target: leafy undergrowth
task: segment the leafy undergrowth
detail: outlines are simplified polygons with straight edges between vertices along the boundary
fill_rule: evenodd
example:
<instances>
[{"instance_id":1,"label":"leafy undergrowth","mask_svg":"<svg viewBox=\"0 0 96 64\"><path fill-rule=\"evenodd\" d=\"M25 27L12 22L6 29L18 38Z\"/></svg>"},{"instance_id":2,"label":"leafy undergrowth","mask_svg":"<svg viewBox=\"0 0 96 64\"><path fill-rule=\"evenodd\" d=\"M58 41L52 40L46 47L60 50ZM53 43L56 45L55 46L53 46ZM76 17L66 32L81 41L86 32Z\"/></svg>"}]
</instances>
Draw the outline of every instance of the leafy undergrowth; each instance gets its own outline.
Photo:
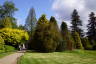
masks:
<instances>
[{"instance_id":1,"label":"leafy undergrowth","mask_svg":"<svg viewBox=\"0 0 96 64\"><path fill-rule=\"evenodd\" d=\"M33 52L35 53L29 52L25 53L25 55L21 57L18 61L18 64L96 64L96 51L88 51L80 50L76 50L74 51L69 51L61 52L47 53L37 53Z\"/></svg>"}]
</instances>

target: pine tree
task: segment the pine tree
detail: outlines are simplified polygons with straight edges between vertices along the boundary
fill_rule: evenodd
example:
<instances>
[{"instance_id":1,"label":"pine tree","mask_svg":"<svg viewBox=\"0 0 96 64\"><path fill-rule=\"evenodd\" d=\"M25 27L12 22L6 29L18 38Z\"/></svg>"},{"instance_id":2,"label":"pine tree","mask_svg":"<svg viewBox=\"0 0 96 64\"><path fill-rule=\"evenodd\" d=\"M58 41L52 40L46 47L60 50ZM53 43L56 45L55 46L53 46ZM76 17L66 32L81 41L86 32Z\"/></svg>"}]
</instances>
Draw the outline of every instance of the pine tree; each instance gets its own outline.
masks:
<instances>
[{"instance_id":1,"label":"pine tree","mask_svg":"<svg viewBox=\"0 0 96 64\"><path fill-rule=\"evenodd\" d=\"M64 22L62 22L61 27L61 32L63 40L62 43L61 49L64 50L72 50L73 48L73 42L70 34L68 30L67 24Z\"/></svg>"},{"instance_id":2,"label":"pine tree","mask_svg":"<svg viewBox=\"0 0 96 64\"><path fill-rule=\"evenodd\" d=\"M29 33L31 36L32 34L35 29L36 24L37 22L35 10L34 8L31 8L27 17L25 25L25 28Z\"/></svg>"},{"instance_id":3,"label":"pine tree","mask_svg":"<svg viewBox=\"0 0 96 64\"><path fill-rule=\"evenodd\" d=\"M82 21L80 20L80 16L78 14L77 10L75 8L72 14L72 20L71 25L72 23L71 30L72 28L72 33L76 32L75 31L79 33L80 37L83 37L84 36L83 31L80 27L81 25L82 27Z\"/></svg>"},{"instance_id":4,"label":"pine tree","mask_svg":"<svg viewBox=\"0 0 96 64\"><path fill-rule=\"evenodd\" d=\"M88 30L87 35L90 41L93 46L93 48L96 47L96 18L94 12L90 12L92 13L89 15L89 21L88 26L87 24Z\"/></svg>"},{"instance_id":5,"label":"pine tree","mask_svg":"<svg viewBox=\"0 0 96 64\"><path fill-rule=\"evenodd\" d=\"M74 40L74 48L77 49L84 49L82 44L81 41L80 37L79 36L78 32L74 32L72 35Z\"/></svg>"}]
</instances>

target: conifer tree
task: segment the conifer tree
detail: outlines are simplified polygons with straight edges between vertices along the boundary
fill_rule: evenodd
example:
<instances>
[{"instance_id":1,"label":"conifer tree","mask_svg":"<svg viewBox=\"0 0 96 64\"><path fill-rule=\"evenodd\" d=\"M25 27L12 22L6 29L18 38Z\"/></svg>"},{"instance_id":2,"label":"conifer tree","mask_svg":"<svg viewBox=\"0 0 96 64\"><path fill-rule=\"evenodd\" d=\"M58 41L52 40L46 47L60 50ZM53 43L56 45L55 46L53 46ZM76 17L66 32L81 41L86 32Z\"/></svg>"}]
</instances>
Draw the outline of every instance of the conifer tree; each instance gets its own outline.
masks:
<instances>
[{"instance_id":1,"label":"conifer tree","mask_svg":"<svg viewBox=\"0 0 96 64\"><path fill-rule=\"evenodd\" d=\"M62 43L61 49L64 50L72 50L73 48L73 42L70 34L68 30L67 24L64 22L62 22L61 27L61 32L63 40Z\"/></svg>"},{"instance_id":2,"label":"conifer tree","mask_svg":"<svg viewBox=\"0 0 96 64\"><path fill-rule=\"evenodd\" d=\"M31 39L31 43L32 49L34 49L38 51L47 52L52 52L56 51L57 48L60 43L61 37L61 36L57 23L56 19L53 17L50 18L50 22L47 21L49 20L47 20L45 15L42 15L39 19L37 23L36 29L33 36L33 39Z\"/></svg>"},{"instance_id":3,"label":"conifer tree","mask_svg":"<svg viewBox=\"0 0 96 64\"><path fill-rule=\"evenodd\" d=\"M43 51L44 52L46 48L45 47L45 42L46 44L45 40L46 36L45 37L46 28L48 25L48 20L47 20L45 15L42 15L39 19L37 23L36 29L31 40L30 41L31 49L33 49L39 51Z\"/></svg>"},{"instance_id":4,"label":"conifer tree","mask_svg":"<svg viewBox=\"0 0 96 64\"><path fill-rule=\"evenodd\" d=\"M88 30L87 35L90 41L93 46L93 48L95 48L96 50L96 18L94 12L91 12L90 16L89 14L89 21L88 26L87 24Z\"/></svg>"},{"instance_id":5,"label":"conifer tree","mask_svg":"<svg viewBox=\"0 0 96 64\"><path fill-rule=\"evenodd\" d=\"M72 33L76 32L74 31L79 32L77 33L81 36L79 37L83 37L84 36L83 31L80 27L81 25L82 27L82 21L80 19L80 15L79 17L78 12L75 8L72 14L72 19L71 17L72 20L71 25L72 23L71 30L72 28Z\"/></svg>"},{"instance_id":6,"label":"conifer tree","mask_svg":"<svg viewBox=\"0 0 96 64\"><path fill-rule=\"evenodd\" d=\"M82 44L81 41L79 34L76 32L75 31L72 35L74 40L74 48L77 49L84 49Z\"/></svg>"},{"instance_id":7,"label":"conifer tree","mask_svg":"<svg viewBox=\"0 0 96 64\"><path fill-rule=\"evenodd\" d=\"M49 44L50 42L51 44L51 48L53 48L53 51L59 50L60 46L59 45L61 44L61 40L62 40L59 28L57 24L57 19L56 21L55 17L51 16L53 17L50 18L49 27L50 38L51 36Z\"/></svg>"},{"instance_id":8,"label":"conifer tree","mask_svg":"<svg viewBox=\"0 0 96 64\"><path fill-rule=\"evenodd\" d=\"M28 31L31 36L32 36L32 34L35 29L35 28L37 22L35 10L34 8L31 8L27 17L25 25L25 29Z\"/></svg>"}]
</instances>

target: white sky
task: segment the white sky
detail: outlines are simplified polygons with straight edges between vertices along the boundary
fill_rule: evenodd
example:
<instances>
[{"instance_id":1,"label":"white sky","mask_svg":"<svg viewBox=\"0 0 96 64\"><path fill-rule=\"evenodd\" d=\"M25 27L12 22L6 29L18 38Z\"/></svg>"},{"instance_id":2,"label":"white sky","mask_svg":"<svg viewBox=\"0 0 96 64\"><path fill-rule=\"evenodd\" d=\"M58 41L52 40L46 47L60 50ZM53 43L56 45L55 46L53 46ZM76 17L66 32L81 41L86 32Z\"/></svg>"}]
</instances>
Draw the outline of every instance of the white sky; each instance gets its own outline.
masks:
<instances>
[{"instance_id":1,"label":"white sky","mask_svg":"<svg viewBox=\"0 0 96 64\"><path fill-rule=\"evenodd\" d=\"M71 19L71 15L74 9L78 9L77 10L80 16L82 21L83 21L84 27L83 25L84 29L86 29L86 25L88 22L88 16L90 13L91 12L95 12L96 14L96 0L54 0L52 6L52 10L55 12L55 16L59 19L60 19L59 23L62 23L60 21L62 20L66 21L69 26L71 24L69 23Z\"/></svg>"}]
</instances>

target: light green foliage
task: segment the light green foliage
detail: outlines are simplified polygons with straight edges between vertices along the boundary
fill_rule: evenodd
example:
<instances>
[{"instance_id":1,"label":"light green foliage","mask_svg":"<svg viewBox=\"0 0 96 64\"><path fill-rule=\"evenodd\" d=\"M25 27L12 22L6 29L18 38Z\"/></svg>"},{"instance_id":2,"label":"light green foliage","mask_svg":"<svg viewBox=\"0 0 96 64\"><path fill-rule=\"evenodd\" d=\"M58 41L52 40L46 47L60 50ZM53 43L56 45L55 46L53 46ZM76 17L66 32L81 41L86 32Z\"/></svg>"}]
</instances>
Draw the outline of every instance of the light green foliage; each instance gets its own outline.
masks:
<instances>
[{"instance_id":1,"label":"light green foliage","mask_svg":"<svg viewBox=\"0 0 96 64\"><path fill-rule=\"evenodd\" d=\"M51 17L50 20L49 25L46 32L47 33L46 36L46 41L44 42L47 42L45 46L46 46L47 51L52 52L56 51L60 43L62 38L61 37L61 36L58 25L57 24L57 19L56 21L55 17Z\"/></svg>"},{"instance_id":2,"label":"light green foliage","mask_svg":"<svg viewBox=\"0 0 96 64\"><path fill-rule=\"evenodd\" d=\"M2 28L12 28L11 18L9 17L7 17L1 20L2 22Z\"/></svg>"},{"instance_id":3,"label":"light green foliage","mask_svg":"<svg viewBox=\"0 0 96 64\"><path fill-rule=\"evenodd\" d=\"M81 41L79 34L76 32L72 33L72 34L74 41L74 47L77 49L84 49L82 44Z\"/></svg>"},{"instance_id":4,"label":"light green foliage","mask_svg":"<svg viewBox=\"0 0 96 64\"><path fill-rule=\"evenodd\" d=\"M4 40L1 36L0 34L0 44L4 44Z\"/></svg>"},{"instance_id":5,"label":"light green foliage","mask_svg":"<svg viewBox=\"0 0 96 64\"><path fill-rule=\"evenodd\" d=\"M30 53L25 53L25 55L21 57L18 61L18 64L96 64L96 51L88 51L80 50L77 50L73 51L69 51L61 52L47 53L34 53L36 52Z\"/></svg>"},{"instance_id":6,"label":"light green foliage","mask_svg":"<svg viewBox=\"0 0 96 64\"><path fill-rule=\"evenodd\" d=\"M92 49L92 46L89 41L87 37L81 39L82 41L82 43L84 47L84 49L88 50Z\"/></svg>"},{"instance_id":7,"label":"light green foliage","mask_svg":"<svg viewBox=\"0 0 96 64\"><path fill-rule=\"evenodd\" d=\"M15 51L15 48L13 46L5 45L5 52L10 52Z\"/></svg>"},{"instance_id":8,"label":"light green foliage","mask_svg":"<svg viewBox=\"0 0 96 64\"><path fill-rule=\"evenodd\" d=\"M0 50L3 50L4 48L4 40L0 35Z\"/></svg>"},{"instance_id":9,"label":"light green foliage","mask_svg":"<svg viewBox=\"0 0 96 64\"><path fill-rule=\"evenodd\" d=\"M29 37L26 31L17 29L5 28L0 30L0 34L4 40L6 44L11 45L9 44L13 45L16 45L24 43L29 39Z\"/></svg>"},{"instance_id":10,"label":"light green foliage","mask_svg":"<svg viewBox=\"0 0 96 64\"><path fill-rule=\"evenodd\" d=\"M49 24L51 28L52 31L49 31L54 33L52 34L54 38L52 39L58 44L59 44L61 40L61 36L60 32L57 22L58 21L54 18L56 17L51 17L50 19L50 23Z\"/></svg>"}]
</instances>

